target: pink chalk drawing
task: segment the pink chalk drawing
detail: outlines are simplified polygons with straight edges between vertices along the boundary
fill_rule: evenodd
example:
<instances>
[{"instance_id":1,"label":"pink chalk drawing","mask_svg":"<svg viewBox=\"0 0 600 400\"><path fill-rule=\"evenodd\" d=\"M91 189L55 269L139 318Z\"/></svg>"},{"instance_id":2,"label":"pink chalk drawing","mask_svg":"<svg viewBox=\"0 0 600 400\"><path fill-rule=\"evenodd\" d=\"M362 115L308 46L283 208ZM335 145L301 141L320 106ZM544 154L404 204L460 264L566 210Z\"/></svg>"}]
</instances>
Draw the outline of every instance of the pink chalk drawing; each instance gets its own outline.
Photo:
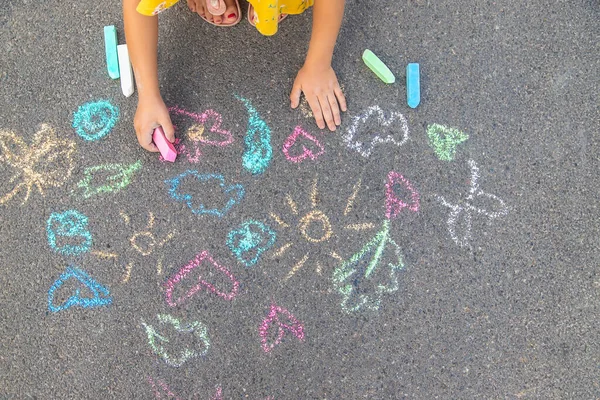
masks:
<instances>
[{"instance_id":1,"label":"pink chalk drawing","mask_svg":"<svg viewBox=\"0 0 600 400\"><path fill-rule=\"evenodd\" d=\"M223 397L222 390L221 386L218 386L215 395L209 400L223 400Z\"/></svg>"},{"instance_id":2,"label":"pink chalk drawing","mask_svg":"<svg viewBox=\"0 0 600 400\"><path fill-rule=\"evenodd\" d=\"M414 212L418 212L420 205L420 198L419 193L415 190L410 181L395 171L389 171L388 178L386 185L386 218L391 219L395 219L404 208ZM394 187L399 185L410 192L410 200L406 202L399 198L395 192Z\"/></svg>"},{"instance_id":3,"label":"pink chalk drawing","mask_svg":"<svg viewBox=\"0 0 600 400\"><path fill-rule=\"evenodd\" d=\"M304 341L304 327L288 310L274 304L271 304L270 312L264 320L259 328L259 333L263 350L267 353L271 351L276 346L280 344L284 336L286 331L291 333L301 341ZM273 343L268 343L269 330L276 327L277 329L277 337ZM288 319L282 322L282 316Z\"/></svg>"},{"instance_id":4,"label":"pink chalk drawing","mask_svg":"<svg viewBox=\"0 0 600 400\"><path fill-rule=\"evenodd\" d=\"M186 265L181 268L177 273L170 278L165 285L166 289L165 294L167 304L172 307L180 305L193 296L204 287L208 291L226 300L231 301L238 293L239 283L230 271L226 268L220 265L209 255L207 250L197 254L195 258ZM228 292L222 291L218 289L212 284L203 279L202 274L198 278L198 284L188 290L185 294L174 301L172 297L176 284L183 280L193 270L202 265L204 261L207 261L209 267L225 275L232 284L232 289Z\"/></svg>"},{"instance_id":5,"label":"pink chalk drawing","mask_svg":"<svg viewBox=\"0 0 600 400\"><path fill-rule=\"evenodd\" d=\"M294 163L300 163L307 159L314 160L325 152L322 144L313 136L308 133L300 126L296 126L293 132L285 141L283 145L283 152L287 160ZM290 150L297 144L302 147L302 152L297 155L290 154ZM315 147L318 149L316 153L310 149Z\"/></svg>"},{"instance_id":6,"label":"pink chalk drawing","mask_svg":"<svg viewBox=\"0 0 600 400\"><path fill-rule=\"evenodd\" d=\"M172 398L176 400L181 399L177 395L173 393L164 381L157 379L156 382L150 377L148 377L148 381L152 387L156 399L163 399L163 395L168 399Z\"/></svg>"}]
</instances>

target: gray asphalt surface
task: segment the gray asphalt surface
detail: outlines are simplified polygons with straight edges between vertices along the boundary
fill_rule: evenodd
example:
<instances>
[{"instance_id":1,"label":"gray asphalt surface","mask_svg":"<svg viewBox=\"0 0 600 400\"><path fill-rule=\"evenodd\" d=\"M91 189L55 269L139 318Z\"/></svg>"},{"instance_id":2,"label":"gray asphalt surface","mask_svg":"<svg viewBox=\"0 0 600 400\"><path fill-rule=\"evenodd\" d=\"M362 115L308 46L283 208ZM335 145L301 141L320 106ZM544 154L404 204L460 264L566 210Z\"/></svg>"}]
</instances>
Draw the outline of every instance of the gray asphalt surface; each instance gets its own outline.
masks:
<instances>
[{"instance_id":1,"label":"gray asphalt surface","mask_svg":"<svg viewBox=\"0 0 600 400\"><path fill-rule=\"evenodd\" d=\"M0 5L0 131L0 197L9 193L33 171L42 173L43 196L34 183L25 202L26 186L0 207L0 398L50 399L155 398L152 381L163 397L212 399L221 391L223 399L478 399L600 399L600 298L598 198L599 10L598 1L349 1L333 64L344 87L349 109L336 133L320 132L313 121L288 105L288 94L309 42L311 13L288 18L274 37L264 38L244 21L234 29L219 29L205 23L180 4L161 15L159 53L161 88L166 103L198 114L210 108L223 115L222 129L231 131L234 141L227 147L200 146L201 156L195 165L183 154L171 165L138 147L132 125L138 97L125 98L105 71L102 27L113 23L125 43L119 2L4 1ZM404 268L392 270L398 286L390 284L389 265L399 265L389 241L372 274L367 273L374 249L357 262L357 277L345 282L379 304L346 313L333 274L341 263L331 252L347 261L381 230L385 220L386 178L391 170L405 176L421 197L418 213L405 208L390 223L389 237L398 245ZM193 214L185 203L171 199L166 181L188 170L223 175L226 185L242 184L246 194L222 217ZM206 251L240 283L231 301L202 289L174 308L165 301L165 284L201 251ZM410 134L404 145L378 144L366 159L343 141L354 120L373 106L406 116ZM249 115L236 94L249 100L270 128L273 156L264 174L252 174L241 166ZM262 222L276 232L276 241L251 268L239 261L226 244L229 232L249 219ZM102 98L120 109L119 120L108 135L97 141L84 141L71 125L79 106ZM91 166L142 163L123 190L84 197L78 184ZM89 222L70 237L59 235L57 247L88 243L82 232L89 232L92 244L78 255L63 255L51 247L46 226L52 214L77 209ZM73 276L54 291L50 289L70 264L110 291L111 304L92 308L73 307L52 312L78 290L82 299L94 294ZM436 123L468 133L452 161L439 160L429 144L426 126ZM297 125L319 140L325 152L314 160L289 163L281 148ZM174 298L195 285L198 274L224 293L233 290L228 276L205 261L174 292ZM333 235L315 244L302 236L302 217L315 208L327 215ZM215 181L203 184L187 179L179 188L199 203L221 206L227 201ZM422 104L414 111L406 105L404 73L407 62L421 63ZM394 85L384 85L361 62L365 47L381 57L398 78ZM358 128L357 139L368 143L376 134L400 136L399 123L386 127L373 117ZM280 330L274 320L266 335L266 353L258 330L273 304L289 311L298 323L281 311L283 340L275 345ZM196 333L180 332L157 318L167 313L181 322L180 331L195 320L206 328L210 346ZM192 119L174 115L181 141L194 156ZM469 227L465 216L471 214L470 236L461 247L453 239L447 223L452 211L439 196L460 210L454 234L464 239ZM165 339L162 357L150 347L144 323ZM326 234L315 220L305 228L312 241ZM38 154L45 148L60 158L35 161L26 151ZM469 199L473 166L477 166L479 189ZM198 355L175 367L178 360L186 348ZM42 124L50 125L60 140L46 132L34 139ZM345 212L347 200L361 180L351 211ZM53 188L45 172L53 170L60 185ZM344 227L362 223L373 224L358 232ZM223 140L206 125L205 138ZM103 186L107 177L96 174L93 185ZM288 273L306 256L306 262L287 280ZM406 189L395 188L397 196L409 200ZM285 196L293 198L299 212L295 215ZM284 254L274 254L287 242L292 244ZM289 153L297 156L303 149L297 144ZM277 223L271 214L279 216L289 227ZM55 297L49 309L48 291Z\"/></svg>"}]
</instances>

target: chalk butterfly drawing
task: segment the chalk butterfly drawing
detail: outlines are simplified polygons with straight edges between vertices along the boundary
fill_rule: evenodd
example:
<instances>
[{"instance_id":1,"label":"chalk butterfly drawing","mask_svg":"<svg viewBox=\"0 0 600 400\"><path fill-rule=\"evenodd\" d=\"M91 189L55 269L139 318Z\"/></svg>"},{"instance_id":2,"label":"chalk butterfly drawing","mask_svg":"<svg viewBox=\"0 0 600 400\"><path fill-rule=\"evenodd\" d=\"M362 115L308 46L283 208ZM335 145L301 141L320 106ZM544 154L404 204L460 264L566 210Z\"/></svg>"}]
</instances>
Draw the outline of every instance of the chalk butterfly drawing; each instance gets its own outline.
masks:
<instances>
[{"instance_id":1,"label":"chalk butterfly drawing","mask_svg":"<svg viewBox=\"0 0 600 400\"><path fill-rule=\"evenodd\" d=\"M56 312L65 310L71 307L78 306L84 308L90 308L108 305L112 303L112 299L107 288L98 283L82 270L74 267L68 267L53 284L48 291L48 307L51 312ZM64 283L70 279L74 279L80 283L92 293L92 297L82 297L80 287L76 288L75 293L68 298L65 302L59 305L54 305L55 292L62 287Z\"/></svg>"}]
</instances>

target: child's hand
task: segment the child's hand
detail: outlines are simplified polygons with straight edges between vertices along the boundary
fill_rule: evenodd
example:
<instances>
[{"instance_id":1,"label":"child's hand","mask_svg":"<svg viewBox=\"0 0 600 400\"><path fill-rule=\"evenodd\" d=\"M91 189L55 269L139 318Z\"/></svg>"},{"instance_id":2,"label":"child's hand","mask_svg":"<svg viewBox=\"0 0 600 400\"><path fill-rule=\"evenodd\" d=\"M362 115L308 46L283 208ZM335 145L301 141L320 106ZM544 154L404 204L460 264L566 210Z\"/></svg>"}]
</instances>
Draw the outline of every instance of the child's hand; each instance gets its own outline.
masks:
<instances>
[{"instance_id":1,"label":"child's hand","mask_svg":"<svg viewBox=\"0 0 600 400\"><path fill-rule=\"evenodd\" d=\"M331 131L335 131L337 125L341 124L340 109L346 112L346 101L339 84L335 73L330 65L307 65L306 63L298 73L294 83L290 97L292 109L298 107L301 93L303 92L311 108L317 124L320 129L324 129L326 124Z\"/></svg>"},{"instance_id":2,"label":"child's hand","mask_svg":"<svg viewBox=\"0 0 600 400\"><path fill-rule=\"evenodd\" d=\"M152 140L152 135L155 128L161 125L167 139L172 143L175 141L174 132L174 128L171 121L168 110L160 96L140 96L137 109L134 119L134 124L139 144L145 149L151 152L158 152L158 149Z\"/></svg>"}]
</instances>

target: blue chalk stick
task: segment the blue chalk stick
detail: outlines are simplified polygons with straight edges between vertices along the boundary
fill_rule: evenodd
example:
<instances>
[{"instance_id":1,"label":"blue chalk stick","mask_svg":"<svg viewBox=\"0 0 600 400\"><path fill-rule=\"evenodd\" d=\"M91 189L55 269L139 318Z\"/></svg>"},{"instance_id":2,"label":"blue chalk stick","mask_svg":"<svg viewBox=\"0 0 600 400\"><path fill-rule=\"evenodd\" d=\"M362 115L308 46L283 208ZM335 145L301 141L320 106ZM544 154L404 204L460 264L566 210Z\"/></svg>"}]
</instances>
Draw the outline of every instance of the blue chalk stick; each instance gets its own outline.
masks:
<instances>
[{"instance_id":1,"label":"blue chalk stick","mask_svg":"<svg viewBox=\"0 0 600 400\"><path fill-rule=\"evenodd\" d=\"M420 101L420 69L418 63L409 63L406 70L407 88L407 103L411 108L415 108L419 105Z\"/></svg>"},{"instance_id":2,"label":"blue chalk stick","mask_svg":"<svg viewBox=\"0 0 600 400\"><path fill-rule=\"evenodd\" d=\"M105 49L107 68L109 76L113 79L118 79L120 76L118 60L117 47L117 34L115 26L111 25L112 26L105 26L104 29Z\"/></svg>"}]
</instances>

